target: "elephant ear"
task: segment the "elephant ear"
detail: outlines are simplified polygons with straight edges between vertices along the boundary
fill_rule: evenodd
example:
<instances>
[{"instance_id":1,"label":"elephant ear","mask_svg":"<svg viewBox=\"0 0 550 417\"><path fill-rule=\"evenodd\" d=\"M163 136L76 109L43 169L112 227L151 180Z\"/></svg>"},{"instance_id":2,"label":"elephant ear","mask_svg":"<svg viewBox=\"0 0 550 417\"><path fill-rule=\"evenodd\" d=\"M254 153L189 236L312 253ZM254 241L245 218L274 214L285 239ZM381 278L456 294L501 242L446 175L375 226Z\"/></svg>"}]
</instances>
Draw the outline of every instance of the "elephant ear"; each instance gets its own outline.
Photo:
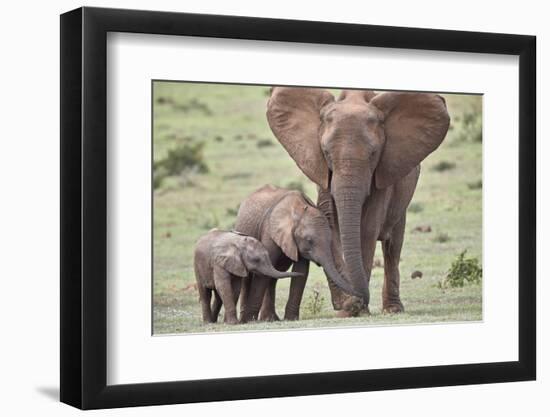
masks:
<instances>
[{"instance_id":1,"label":"elephant ear","mask_svg":"<svg viewBox=\"0 0 550 417\"><path fill-rule=\"evenodd\" d=\"M383 112L385 119L385 131L386 143L375 172L376 188L385 188L393 184L406 175L441 144L448 130L450 119L444 99L440 95L425 93L408 93L390 92L377 95L369 102Z\"/></svg>"},{"instance_id":2,"label":"elephant ear","mask_svg":"<svg viewBox=\"0 0 550 417\"><path fill-rule=\"evenodd\" d=\"M241 258L239 249L236 245L232 244L225 244L225 245L213 248L213 250L216 254L214 259L214 263L225 270L234 275L241 277L245 277L249 274Z\"/></svg>"},{"instance_id":3,"label":"elephant ear","mask_svg":"<svg viewBox=\"0 0 550 417\"><path fill-rule=\"evenodd\" d=\"M267 116L268 122L275 136L307 177L324 189L328 189L329 173L328 166L321 149L319 137L319 130L321 122L320 113L323 106L334 101L334 97L326 90L311 88L296 88L274 87L267 107Z\"/></svg>"},{"instance_id":4,"label":"elephant ear","mask_svg":"<svg viewBox=\"0 0 550 417\"><path fill-rule=\"evenodd\" d=\"M269 229L271 237L276 244L281 248L285 255L293 261L298 262L298 249L294 239L294 230L299 217L293 199L288 196L274 206L269 218Z\"/></svg>"}]
</instances>

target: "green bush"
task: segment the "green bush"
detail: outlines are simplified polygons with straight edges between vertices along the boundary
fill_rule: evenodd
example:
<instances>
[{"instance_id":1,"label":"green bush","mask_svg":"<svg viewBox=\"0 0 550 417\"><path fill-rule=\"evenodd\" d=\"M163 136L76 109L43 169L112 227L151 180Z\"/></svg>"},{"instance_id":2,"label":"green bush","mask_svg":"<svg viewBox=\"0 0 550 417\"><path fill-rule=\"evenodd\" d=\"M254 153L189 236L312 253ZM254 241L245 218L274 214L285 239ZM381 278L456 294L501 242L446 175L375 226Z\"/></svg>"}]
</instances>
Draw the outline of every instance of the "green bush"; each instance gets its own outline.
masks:
<instances>
[{"instance_id":1,"label":"green bush","mask_svg":"<svg viewBox=\"0 0 550 417\"><path fill-rule=\"evenodd\" d=\"M259 139L256 144L258 148L270 147L274 146L274 142L269 139Z\"/></svg>"},{"instance_id":2,"label":"green bush","mask_svg":"<svg viewBox=\"0 0 550 417\"><path fill-rule=\"evenodd\" d=\"M419 212L423 211L424 208L422 204L420 203L411 203L408 208L407 210L412 213L419 213Z\"/></svg>"},{"instance_id":3,"label":"green bush","mask_svg":"<svg viewBox=\"0 0 550 417\"><path fill-rule=\"evenodd\" d=\"M453 169L457 166L456 165L454 162L444 161L440 161L439 163L435 164L432 168L432 170L439 172L441 172Z\"/></svg>"},{"instance_id":4,"label":"green bush","mask_svg":"<svg viewBox=\"0 0 550 417\"><path fill-rule=\"evenodd\" d=\"M153 183L154 189L160 188L165 177L179 175L188 172L196 172L204 174L208 172L208 167L203 160L203 143L189 144L186 143L185 145L169 150L166 157L154 163L153 168Z\"/></svg>"},{"instance_id":5,"label":"green bush","mask_svg":"<svg viewBox=\"0 0 550 417\"><path fill-rule=\"evenodd\" d=\"M482 116L481 111L471 110L464 113L461 118L457 117L455 121L458 127L458 132L455 138L459 141L463 141L482 142Z\"/></svg>"},{"instance_id":6,"label":"green bush","mask_svg":"<svg viewBox=\"0 0 550 417\"><path fill-rule=\"evenodd\" d=\"M226 210L226 214L233 217L237 215L238 214L239 206L241 205L238 205L234 208L227 208Z\"/></svg>"},{"instance_id":7,"label":"green bush","mask_svg":"<svg viewBox=\"0 0 550 417\"><path fill-rule=\"evenodd\" d=\"M467 185L470 190L481 189L482 187L482 180L479 180L474 182L468 183L467 184Z\"/></svg>"},{"instance_id":8,"label":"green bush","mask_svg":"<svg viewBox=\"0 0 550 417\"><path fill-rule=\"evenodd\" d=\"M444 243L449 241L450 240L450 236L446 233L438 233L434 238L433 240L438 243Z\"/></svg>"},{"instance_id":9,"label":"green bush","mask_svg":"<svg viewBox=\"0 0 550 417\"><path fill-rule=\"evenodd\" d=\"M482 279L482 269L477 258L466 258L465 256L467 251L465 249L453 262L450 269L447 273L446 277L438 283L440 288L452 287L453 288L462 287L466 284L480 284Z\"/></svg>"},{"instance_id":10,"label":"green bush","mask_svg":"<svg viewBox=\"0 0 550 417\"><path fill-rule=\"evenodd\" d=\"M300 191L301 193L305 194L305 190L303 185L302 182L298 181L291 181L287 183L284 188L286 188L292 190Z\"/></svg>"}]
</instances>

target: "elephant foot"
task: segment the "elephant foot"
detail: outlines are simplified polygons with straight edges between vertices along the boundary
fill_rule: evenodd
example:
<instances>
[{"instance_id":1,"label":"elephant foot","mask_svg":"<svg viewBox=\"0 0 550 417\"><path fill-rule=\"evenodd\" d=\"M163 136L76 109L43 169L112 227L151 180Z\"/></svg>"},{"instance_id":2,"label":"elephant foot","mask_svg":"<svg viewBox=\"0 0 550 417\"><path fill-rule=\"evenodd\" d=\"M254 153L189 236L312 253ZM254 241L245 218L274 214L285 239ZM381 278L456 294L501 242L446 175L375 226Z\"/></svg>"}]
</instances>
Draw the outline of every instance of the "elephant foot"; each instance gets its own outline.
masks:
<instances>
[{"instance_id":1,"label":"elephant foot","mask_svg":"<svg viewBox=\"0 0 550 417\"><path fill-rule=\"evenodd\" d=\"M295 321L299 320L299 314L297 313L285 313L284 320L287 321Z\"/></svg>"},{"instance_id":2,"label":"elephant foot","mask_svg":"<svg viewBox=\"0 0 550 417\"><path fill-rule=\"evenodd\" d=\"M260 312L259 319L261 321L273 322L274 321L281 321L279 317L276 313L277 312L270 312L266 313Z\"/></svg>"},{"instance_id":3,"label":"elephant foot","mask_svg":"<svg viewBox=\"0 0 550 417\"><path fill-rule=\"evenodd\" d=\"M224 323L230 325L234 325L239 324L239 319L238 321L237 317L227 317L225 318L224 319Z\"/></svg>"},{"instance_id":4,"label":"elephant foot","mask_svg":"<svg viewBox=\"0 0 550 417\"><path fill-rule=\"evenodd\" d=\"M349 296L342 304L342 309L337 312L337 317L345 318L348 317L356 317L363 313L367 312L367 314L370 314L368 308L364 303L362 299L353 296Z\"/></svg>"},{"instance_id":5,"label":"elephant foot","mask_svg":"<svg viewBox=\"0 0 550 417\"><path fill-rule=\"evenodd\" d=\"M397 302L392 302L384 305L382 311L387 314L392 314L403 313L405 310L403 304L399 301Z\"/></svg>"}]
</instances>

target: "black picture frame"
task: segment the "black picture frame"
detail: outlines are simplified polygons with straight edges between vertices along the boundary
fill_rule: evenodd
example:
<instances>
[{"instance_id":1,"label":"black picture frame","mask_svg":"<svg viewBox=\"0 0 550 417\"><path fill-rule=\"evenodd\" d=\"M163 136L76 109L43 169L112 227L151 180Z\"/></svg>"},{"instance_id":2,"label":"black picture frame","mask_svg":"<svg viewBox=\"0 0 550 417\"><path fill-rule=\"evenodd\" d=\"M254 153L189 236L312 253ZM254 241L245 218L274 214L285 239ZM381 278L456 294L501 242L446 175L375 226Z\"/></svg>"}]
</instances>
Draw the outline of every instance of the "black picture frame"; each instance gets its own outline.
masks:
<instances>
[{"instance_id":1,"label":"black picture frame","mask_svg":"<svg viewBox=\"0 0 550 417\"><path fill-rule=\"evenodd\" d=\"M536 49L535 36L302 21L244 17L96 8L85 7L61 14L61 295L60 319L61 323L61 401L82 409L90 409L337 393L534 380L536 376ZM107 308L107 182L106 41L108 32L121 32L327 44L516 55L519 59L519 318L519 361L507 362L266 376L107 386Z\"/></svg>"}]
</instances>

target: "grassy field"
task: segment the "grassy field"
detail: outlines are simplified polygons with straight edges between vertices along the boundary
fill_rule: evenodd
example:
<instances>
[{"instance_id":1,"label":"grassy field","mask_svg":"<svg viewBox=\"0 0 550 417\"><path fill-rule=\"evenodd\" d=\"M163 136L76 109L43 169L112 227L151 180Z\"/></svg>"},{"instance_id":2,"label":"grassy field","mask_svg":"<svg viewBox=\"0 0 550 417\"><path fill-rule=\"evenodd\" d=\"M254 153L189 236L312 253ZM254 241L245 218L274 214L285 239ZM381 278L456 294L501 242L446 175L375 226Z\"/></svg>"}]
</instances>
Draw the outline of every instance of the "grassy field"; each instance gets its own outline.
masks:
<instances>
[{"instance_id":1,"label":"grassy field","mask_svg":"<svg viewBox=\"0 0 550 417\"><path fill-rule=\"evenodd\" d=\"M280 186L302 187L312 199L316 201L316 188L299 170L270 131L265 116L268 87L155 82L153 112L154 161L159 165L173 149L194 148L194 157L202 160L206 168L185 171L177 176L164 174L154 192L154 222L153 333L158 334L192 332L266 330L291 328L423 323L482 320L482 284L472 284L459 288L440 288L437 283L444 279L453 261L463 250L467 250L467 256L482 259L482 146L480 134L481 96L445 95L452 121L449 134L441 147L423 162L420 181L408 214L407 228L401 263L401 295L407 313L396 315L381 314L381 292L383 280L383 267L374 267L371 282L371 315L345 319L335 318L324 273L312 263L301 309L301 321L268 323L260 322L236 326L202 325L197 291L194 287L193 250L197 238L214 227L231 229L240 201L262 185L269 183ZM277 312L283 313L290 280L280 280L277 289ZM421 279L410 279L413 271L422 271ZM381 250L378 246L375 260L382 261Z\"/></svg>"}]
</instances>

